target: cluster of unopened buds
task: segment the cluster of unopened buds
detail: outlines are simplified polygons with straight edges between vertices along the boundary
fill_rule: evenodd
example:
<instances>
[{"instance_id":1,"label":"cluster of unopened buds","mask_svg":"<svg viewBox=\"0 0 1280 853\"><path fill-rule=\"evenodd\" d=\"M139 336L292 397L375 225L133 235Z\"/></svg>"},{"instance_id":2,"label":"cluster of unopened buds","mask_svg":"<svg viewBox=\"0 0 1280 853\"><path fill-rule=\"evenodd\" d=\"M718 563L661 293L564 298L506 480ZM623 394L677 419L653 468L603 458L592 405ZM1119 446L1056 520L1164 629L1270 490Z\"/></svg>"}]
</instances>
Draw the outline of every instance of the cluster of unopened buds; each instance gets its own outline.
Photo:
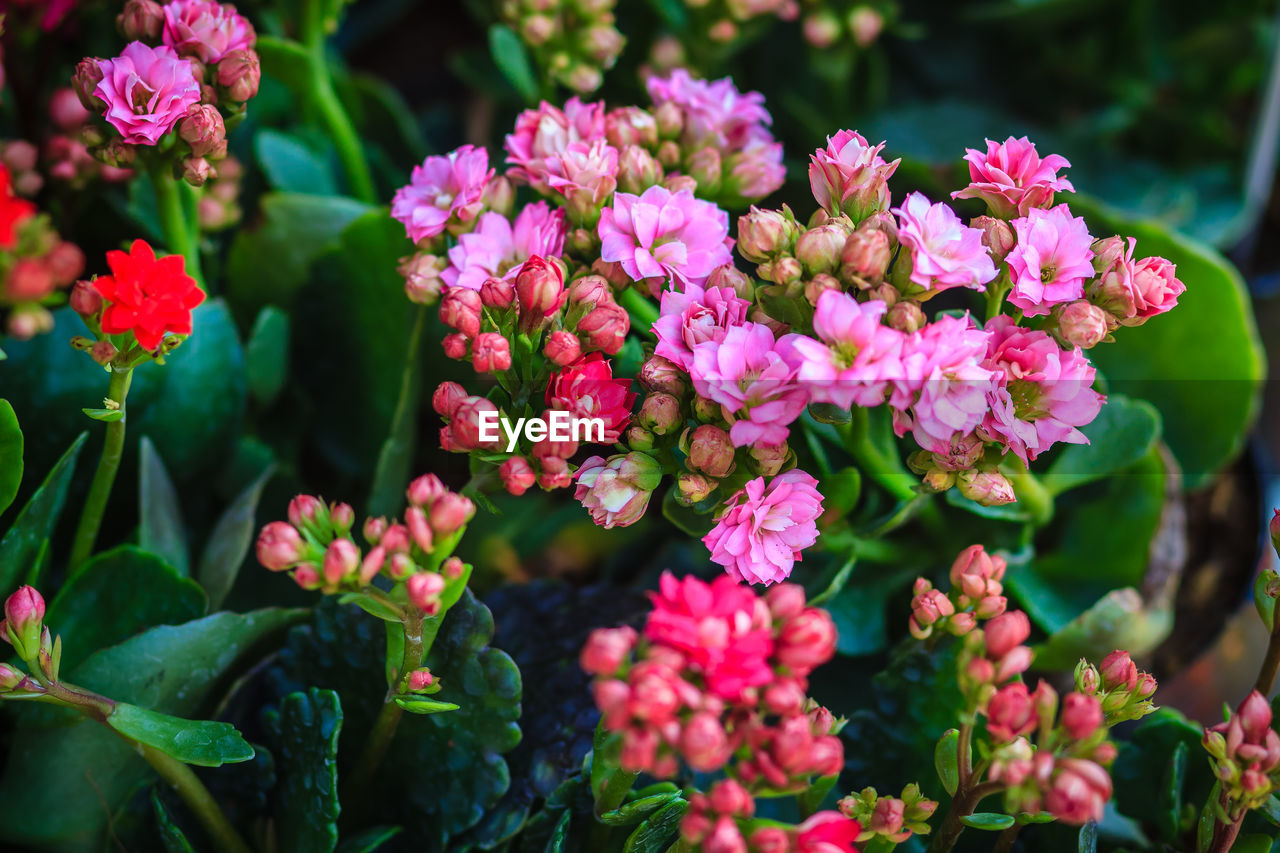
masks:
<instances>
[{"instance_id":1,"label":"cluster of unopened buds","mask_svg":"<svg viewBox=\"0 0 1280 853\"><path fill-rule=\"evenodd\" d=\"M83 271L86 258L76 245L60 239L45 216L39 214L33 203L15 194L12 174L6 166L0 164L0 317L4 333L16 339L28 339L53 328L53 318L48 308L64 298L58 292L72 284Z\"/></svg>"},{"instance_id":2,"label":"cluster of unopened buds","mask_svg":"<svg viewBox=\"0 0 1280 853\"><path fill-rule=\"evenodd\" d=\"M105 120L115 134L91 127L81 133L92 155L111 167L129 167L135 160L141 148L152 149L192 186L200 186L218 174L214 164L227 156L226 132L244 116L245 103L257 93L261 74L254 27L230 5L203 0L173 0L163 5L153 0L128 0L116 21L120 32L130 43L114 59L86 58L79 63L71 82L85 109Z\"/></svg>"},{"instance_id":3,"label":"cluster of unopened buds","mask_svg":"<svg viewBox=\"0 0 1280 853\"><path fill-rule=\"evenodd\" d=\"M732 779L724 779L713 784L707 793L695 793L690 798L688 811L682 820L680 830L682 839L705 853L856 853L855 843L865 833L859 822L838 811L819 811L797 825L786 825L775 821L755 818L755 802L748 790Z\"/></svg>"},{"instance_id":4,"label":"cluster of unopened buds","mask_svg":"<svg viewBox=\"0 0 1280 853\"><path fill-rule=\"evenodd\" d=\"M1265 696L1254 690L1233 713L1227 713L1225 721L1206 730L1202 741L1222 790L1221 797L1212 801L1218 822L1228 824L1237 821L1248 811L1261 808L1280 787L1280 737L1272 728L1272 708Z\"/></svg>"},{"instance_id":5,"label":"cluster of unopened buds","mask_svg":"<svg viewBox=\"0 0 1280 853\"><path fill-rule=\"evenodd\" d=\"M613 67L626 41L616 27L614 12L617 0L502 0L500 10L503 20L515 30L529 49L536 64L545 70L551 79L580 94L587 94L600 88L604 72Z\"/></svg>"},{"instance_id":6,"label":"cluster of unopened buds","mask_svg":"<svg viewBox=\"0 0 1280 853\"><path fill-rule=\"evenodd\" d=\"M1007 607L1007 600L1003 593L1002 581L1007 565L1004 557L988 554L981 544L967 547L954 561L949 572L951 590L947 594L936 588L927 578L919 577L914 584L909 631L915 639L928 639L936 629L959 637L967 634L982 622L1003 614Z\"/></svg>"},{"instance_id":7,"label":"cluster of unopened buds","mask_svg":"<svg viewBox=\"0 0 1280 853\"><path fill-rule=\"evenodd\" d=\"M18 659L34 667L39 676L29 675L6 663L0 662L0 699L9 694L38 694L44 692L43 680L57 678L61 644L55 644L49 630L44 624L46 604L39 592L30 586L23 586L9 596L4 602L3 617L0 621L0 640L12 647Z\"/></svg>"},{"instance_id":8,"label":"cluster of unopened buds","mask_svg":"<svg viewBox=\"0 0 1280 853\"><path fill-rule=\"evenodd\" d=\"M880 796L874 788L867 788L857 794L848 795L839 802L838 807L842 814L859 822L862 829L856 840L859 844L869 842L879 837L892 844L901 844L914 834L923 836L931 831L928 821L937 809L938 803L925 797L916 783L906 785L899 797Z\"/></svg>"},{"instance_id":9,"label":"cluster of unopened buds","mask_svg":"<svg viewBox=\"0 0 1280 853\"><path fill-rule=\"evenodd\" d=\"M101 131L92 124L92 116L71 87L62 87L55 90L49 100L48 108L52 129L51 135L44 141L40 153L43 169L55 184L65 184L78 189L97 179L112 183L126 181L134 175L133 170L109 165L94 157L87 145L101 143ZM23 180L42 180L36 169L35 148L28 143L19 141L7 144L4 160L16 173L23 172L23 177L15 177L15 184L22 194L28 194L23 188ZM10 161L8 153L10 146L26 145L32 149L30 157L24 155L21 167Z\"/></svg>"},{"instance_id":10,"label":"cluster of unopened buds","mask_svg":"<svg viewBox=\"0 0 1280 853\"><path fill-rule=\"evenodd\" d=\"M816 48L825 49L852 42L857 48L868 48L877 41L886 27L898 14L898 4L894 2L864 2L860 0L811 0L807 4L802 26L805 39Z\"/></svg>"},{"instance_id":11,"label":"cluster of unopened buds","mask_svg":"<svg viewBox=\"0 0 1280 853\"><path fill-rule=\"evenodd\" d=\"M298 495L289 504L287 521L272 522L263 527L256 542L259 562L270 571L288 572L300 587L329 594L348 593L371 595L380 600L387 595L392 606L407 602L428 617L447 609L443 602L456 601L470 576L470 566L451 554L475 510L471 500L446 488L436 475L426 474L411 482L406 493L408 504L402 521L373 516L365 521L362 531L369 548L364 552L353 539L354 511L348 503L327 503L312 495ZM380 574L393 583L391 593L383 593L372 585Z\"/></svg>"}]
</instances>

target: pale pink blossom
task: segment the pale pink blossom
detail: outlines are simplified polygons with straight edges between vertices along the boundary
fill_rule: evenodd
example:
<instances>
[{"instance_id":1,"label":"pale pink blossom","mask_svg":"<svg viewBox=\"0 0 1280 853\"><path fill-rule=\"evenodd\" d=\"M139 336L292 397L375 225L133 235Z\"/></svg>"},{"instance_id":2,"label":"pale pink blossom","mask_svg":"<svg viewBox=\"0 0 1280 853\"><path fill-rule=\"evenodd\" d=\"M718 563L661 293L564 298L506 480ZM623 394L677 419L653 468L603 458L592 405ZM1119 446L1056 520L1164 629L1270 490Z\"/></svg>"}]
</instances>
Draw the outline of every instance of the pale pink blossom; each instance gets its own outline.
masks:
<instances>
[{"instance_id":1,"label":"pale pink blossom","mask_svg":"<svg viewBox=\"0 0 1280 853\"><path fill-rule=\"evenodd\" d=\"M200 87L193 74L190 61L179 57L172 48L165 46L152 48L136 40L127 46L117 58L96 61L103 76L92 93L107 105L103 117L120 133L125 143L154 145L185 116L189 108L200 101Z\"/></svg>"},{"instance_id":2,"label":"pale pink blossom","mask_svg":"<svg viewBox=\"0 0 1280 853\"><path fill-rule=\"evenodd\" d=\"M523 262L533 256L556 257L562 254L565 231L564 210L552 210L544 201L525 206L513 224L505 217L492 211L482 214L474 231L460 236L457 243L448 253L450 265L441 275L446 284L478 291L489 277L514 279Z\"/></svg>"},{"instance_id":3,"label":"pale pink blossom","mask_svg":"<svg viewBox=\"0 0 1280 853\"><path fill-rule=\"evenodd\" d=\"M676 364L686 372L692 369L694 347L701 343L722 340L730 327L745 323L752 303L739 297L731 287L713 287L705 289L698 285L687 285L683 291L673 289L664 291L661 297L661 315L652 328L658 342L655 349L656 354Z\"/></svg>"},{"instance_id":4,"label":"pale pink blossom","mask_svg":"<svg viewBox=\"0 0 1280 853\"><path fill-rule=\"evenodd\" d=\"M923 288L937 291L962 286L985 292L985 284L995 278L997 273L994 263L982 241L983 230L966 226L946 203L931 204L923 194L917 192L908 195L900 207L893 210L899 217L899 241L909 252L912 265L910 280Z\"/></svg>"},{"instance_id":5,"label":"pale pink blossom","mask_svg":"<svg viewBox=\"0 0 1280 853\"><path fill-rule=\"evenodd\" d=\"M890 194L887 183L899 164L900 158L888 163L879 155L886 143L873 146L857 131L842 130L830 138L825 149L818 149L810 158L809 179L812 192L819 205L835 216L844 211L858 222L874 212L889 208Z\"/></svg>"},{"instance_id":6,"label":"pale pink blossom","mask_svg":"<svg viewBox=\"0 0 1280 853\"><path fill-rule=\"evenodd\" d=\"M764 106L764 96L757 92L740 93L729 76L713 82L694 78L684 68L677 68L667 77L650 77L645 84L655 108L667 103L673 103L682 109L684 116L683 138L690 149L708 145L724 150L738 150L757 140L772 142L772 137L766 128L773 121Z\"/></svg>"},{"instance_id":7,"label":"pale pink blossom","mask_svg":"<svg viewBox=\"0 0 1280 853\"><path fill-rule=\"evenodd\" d=\"M545 158L545 182L550 188L564 197L569 208L580 221L588 211L598 210L613 193L617 184L618 150L601 139L590 142L570 142L563 153Z\"/></svg>"},{"instance_id":8,"label":"pale pink blossom","mask_svg":"<svg viewBox=\"0 0 1280 853\"><path fill-rule=\"evenodd\" d=\"M823 496L816 490L817 480L800 469L792 469L767 481L763 477L752 480L726 502L726 509L713 529L702 540L711 552L711 560L725 567L729 576L752 583L772 584L788 577L804 549L814 544L818 535L816 521L821 514Z\"/></svg>"},{"instance_id":9,"label":"pale pink blossom","mask_svg":"<svg viewBox=\"0 0 1280 853\"><path fill-rule=\"evenodd\" d=\"M1178 297L1186 290L1185 286L1176 276L1176 266L1165 258L1153 256L1141 259L1135 264L1133 277L1136 318L1139 322L1121 321L1121 325L1139 325L1147 319L1170 310L1177 305Z\"/></svg>"},{"instance_id":10,"label":"pale pink blossom","mask_svg":"<svg viewBox=\"0 0 1280 853\"><path fill-rule=\"evenodd\" d=\"M163 6L164 22L161 37L163 43L172 48L180 55L196 57L207 65L214 65L233 50L252 50L257 39L252 24L237 12L235 6L202 0L172 0Z\"/></svg>"},{"instance_id":11,"label":"pale pink blossom","mask_svg":"<svg viewBox=\"0 0 1280 853\"><path fill-rule=\"evenodd\" d=\"M557 157L567 151L570 143L581 142L590 143L605 137L605 114L603 102L584 103L575 96L570 98L562 109L543 101L536 110L524 110L517 119L513 133L507 135L504 145L507 155L507 162L513 167L508 174L511 178L545 190L546 160L550 157Z\"/></svg>"},{"instance_id":12,"label":"pale pink blossom","mask_svg":"<svg viewBox=\"0 0 1280 853\"><path fill-rule=\"evenodd\" d=\"M802 412L807 402L806 393L795 383L795 368L787 359L790 341L777 342L768 327L758 323L747 323L731 327L720 340L708 340L695 346L691 374L694 386L699 394L720 404L723 414L733 422L729 434L735 446L783 444L789 434L789 426Z\"/></svg>"},{"instance_id":13,"label":"pale pink blossom","mask_svg":"<svg viewBox=\"0 0 1280 853\"><path fill-rule=\"evenodd\" d=\"M1095 420L1105 398L1092 389L1096 371L1079 348L1065 351L1045 332L1020 328L1006 315L998 315L986 324L990 335L988 355L983 365L997 373L998 381L988 396L990 411L981 428L990 438L1000 442L1026 463L1057 442L1088 443L1088 439L1077 429Z\"/></svg>"},{"instance_id":14,"label":"pale pink blossom","mask_svg":"<svg viewBox=\"0 0 1280 853\"><path fill-rule=\"evenodd\" d=\"M703 284L715 268L732 262L728 232L728 214L712 203L695 198L688 189L674 193L661 186L652 186L639 196L616 192L612 205L602 211L598 229L602 242L601 257L606 262L617 262L631 279L638 281L649 278L667 278L682 285Z\"/></svg>"},{"instance_id":15,"label":"pale pink blossom","mask_svg":"<svg viewBox=\"0 0 1280 853\"><path fill-rule=\"evenodd\" d=\"M982 198L995 216L1007 219L1017 215L1025 216L1032 208L1046 208L1052 205L1055 191L1073 192L1074 188L1066 178L1057 176L1058 171L1071 166L1066 159L1055 154L1040 158L1034 144L1025 136L1021 138L1010 137L1002 143L986 140L986 153L973 149L966 149L965 160L969 162L970 186L951 194L953 198Z\"/></svg>"},{"instance_id":16,"label":"pale pink blossom","mask_svg":"<svg viewBox=\"0 0 1280 853\"><path fill-rule=\"evenodd\" d=\"M732 154L724 161L723 189L744 200L751 201L762 199L781 187L785 181L786 171L783 161L783 144L756 138L739 151Z\"/></svg>"},{"instance_id":17,"label":"pale pink blossom","mask_svg":"<svg viewBox=\"0 0 1280 853\"><path fill-rule=\"evenodd\" d=\"M872 407L884 402L889 382L902 376L901 356L906 336L880 322L887 310L884 302L877 300L860 303L853 297L840 291L827 290L819 298L813 321L814 330L820 340L798 335L787 336L798 357L792 360L799 365L797 380L805 385L813 401L832 403L844 408L854 405Z\"/></svg>"},{"instance_id":18,"label":"pale pink blossom","mask_svg":"<svg viewBox=\"0 0 1280 853\"><path fill-rule=\"evenodd\" d=\"M487 183L494 176L494 170L489 168L488 155L485 149L470 145L465 145L446 155L427 157L422 164L413 169L410 183L397 191L392 202L392 216L405 225L407 236L416 243L438 235L444 231L451 218L463 223L473 220L483 205L482 196Z\"/></svg>"},{"instance_id":19,"label":"pale pink blossom","mask_svg":"<svg viewBox=\"0 0 1280 853\"><path fill-rule=\"evenodd\" d=\"M639 451L609 457L593 456L584 461L574 476L576 484L575 498L587 509L596 525L606 528L630 526L644 515L653 491L661 481L661 468L653 458Z\"/></svg>"},{"instance_id":20,"label":"pale pink blossom","mask_svg":"<svg viewBox=\"0 0 1280 853\"><path fill-rule=\"evenodd\" d=\"M1063 204L1049 210L1032 208L1026 216L1013 221L1017 242L1006 258L1014 284L1008 300L1030 317L1047 314L1054 305L1082 298L1084 282L1094 276L1092 238L1082 217L1073 217L1067 206Z\"/></svg>"},{"instance_id":21,"label":"pale pink blossom","mask_svg":"<svg viewBox=\"0 0 1280 853\"><path fill-rule=\"evenodd\" d=\"M937 454L950 454L954 440L965 435L982 423L988 409L988 397L996 375L981 364L988 351L988 333L975 327L969 317L940 316L936 320L909 336L903 347L901 376L895 380L891 405L895 408L894 427L899 436L910 430L921 447Z\"/></svg>"}]
</instances>

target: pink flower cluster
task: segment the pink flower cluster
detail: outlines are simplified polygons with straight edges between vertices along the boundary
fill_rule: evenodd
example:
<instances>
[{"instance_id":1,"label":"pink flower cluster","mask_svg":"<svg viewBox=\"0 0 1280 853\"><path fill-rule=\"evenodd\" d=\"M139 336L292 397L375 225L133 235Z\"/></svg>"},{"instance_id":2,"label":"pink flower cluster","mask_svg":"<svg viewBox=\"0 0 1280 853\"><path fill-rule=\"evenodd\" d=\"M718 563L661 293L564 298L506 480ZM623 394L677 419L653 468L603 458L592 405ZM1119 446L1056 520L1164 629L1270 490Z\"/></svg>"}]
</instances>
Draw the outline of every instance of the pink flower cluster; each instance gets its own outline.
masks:
<instances>
[{"instance_id":1,"label":"pink flower cluster","mask_svg":"<svg viewBox=\"0 0 1280 853\"><path fill-rule=\"evenodd\" d=\"M749 791L734 779L724 779L715 783L706 794L696 793L690 797L689 809L680 823L681 838L688 844L697 846L706 853L859 853L854 844L863 832L860 823L836 811L819 811L798 825L789 827L774 823L754 828L755 803Z\"/></svg>"},{"instance_id":2,"label":"pink flower cluster","mask_svg":"<svg viewBox=\"0 0 1280 853\"><path fill-rule=\"evenodd\" d=\"M752 583L772 584L788 577L796 561L801 560L801 552L815 543L818 537L817 520L821 514L823 497L817 490L817 480L802 470L792 469L769 480L759 477L748 482L741 491L728 498L715 526L702 540L711 553L711 559L725 568L730 577Z\"/></svg>"},{"instance_id":3,"label":"pink flower cluster","mask_svg":"<svg viewBox=\"0 0 1280 853\"><path fill-rule=\"evenodd\" d=\"M945 594L924 577L917 578L914 586L909 631L916 639L926 639L936 630L943 630L956 636L965 636L982 622L1003 614L1008 606L1003 591L1002 581L1007 567L1006 559L997 555L989 555L981 544L975 544L962 551L953 563L949 575L952 590Z\"/></svg>"},{"instance_id":4,"label":"pink flower cluster","mask_svg":"<svg viewBox=\"0 0 1280 853\"><path fill-rule=\"evenodd\" d=\"M465 145L445 156L430 156L412 171L410 184L397 191L392 202L391 215L405 225L407 236L415 243L440 235L454 217L460 224L474 220L482 205L482 196L486 186L494 176L494 170L488 168L488 155L484 149ZM507 242L511 243L511 227L507 224Z\"/></svg>"},{"instance_id":5,"label":"pink flower cluster","mask_svg":"<svg viewBox=\"0 0 1280 853\"><path fill-rule=\"evenodd\" d=\"M1235 819L1250 809L1259 808L1278 787L1272 776L1280 763L1280 736L1272 729L1272 708L1265 696L1254 689L1223 722L1205 730L1203 742L1223 791L1223 800L1227 805L1228 816Z\"/></svg>"},{"instance_id":6,"label":"pink flower cluster","mask_svg":"<svg viewBox=\"0 0 1280 853\"><path fill-rule=\"evenodd\" d=\"M829 713L806 698L808 674L835 654L835 629L826 611L805 606L803 589L789 583L774 587L764 598L725 575L708 584L691 576L680 580L666 572L652 597L653 608L640 635L629 627L594 631L580 655L583 668L597 677L593 691L606 729L621 736L621 767L662 777L675 776L680 758L696 771L711 772L726 765L742 745L752 746L750 758L736 764L734 773L750 788L803 789L813 777L838 773L844 760L837 725Z\"/></svg>"}]
</instances>

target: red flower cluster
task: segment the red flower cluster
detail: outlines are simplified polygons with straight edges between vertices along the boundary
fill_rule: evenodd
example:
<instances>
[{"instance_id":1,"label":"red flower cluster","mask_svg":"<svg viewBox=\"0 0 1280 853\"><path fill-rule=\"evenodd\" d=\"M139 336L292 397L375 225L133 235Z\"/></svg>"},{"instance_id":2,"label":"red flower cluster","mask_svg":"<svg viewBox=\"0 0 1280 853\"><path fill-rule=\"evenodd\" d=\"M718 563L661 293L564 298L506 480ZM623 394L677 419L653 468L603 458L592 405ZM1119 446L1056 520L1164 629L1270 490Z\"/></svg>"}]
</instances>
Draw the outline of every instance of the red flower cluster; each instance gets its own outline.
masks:
<instances>
[{"instance_id":1,"label":"red flower cluster","mask_svg":"<svg viewBox=\"0 0 1280 853\"><path fill-rule=\"evenodd\" d=\"M13 249L17 242L17 227L35 215L36 207L32 202L14 195L11 175L7 167L0 165L0 249Z\"/></svg>"},{"instance_id":2,"label":"red flower cluster","mask_svg":"<svg viewBox=\"0 0 1280 853\"><path fill-rule=\"evenodd\" d=\"M745 838L741 822L749 821L754 814L755 803L749 792L734 780L726 779L716 783L707 794L695 793L690 798L689 811L682 820L680 829L682 838L692 844L698 844L705 853L857 853L854 843L863 830L859 822L835 811L818 812L797 826L768 825L757 828Z\"/></svg>"},{"instance_id":3,"label":"red flower cluster","mask_svg":"<svg viewBox=\"0 0 1280 853\"><path fill-rule=\"evenodd\" d=\"M568 411L577 419L600 419L604 424L604 444L617 443L629 421L636 394L630 391L631 380L613 377L611 363L599 352L592 352L578 359L553 375L547 385L546 402L550 408Z\"/></svg>"},{"instance_id":4,"label":"red flower cluster","mask_svg":"<svg viewBox=\"0 0 1280 853\"><path fill-rule=\"evenodd\" d=\"M107 261L112 271L111 275L97 277L93 283L96 290L108 302L102 317L102 331L107 334L122 334L132 332L143 350L154 351L159 347L165 334L189 335L192 330L191 311L205 300L205 294L185 271L185 261L181 255L169 255L157 258L152 248L144 240L134 240L129 252L114 250L107 253Z\"/></svg>"}]
</instances>

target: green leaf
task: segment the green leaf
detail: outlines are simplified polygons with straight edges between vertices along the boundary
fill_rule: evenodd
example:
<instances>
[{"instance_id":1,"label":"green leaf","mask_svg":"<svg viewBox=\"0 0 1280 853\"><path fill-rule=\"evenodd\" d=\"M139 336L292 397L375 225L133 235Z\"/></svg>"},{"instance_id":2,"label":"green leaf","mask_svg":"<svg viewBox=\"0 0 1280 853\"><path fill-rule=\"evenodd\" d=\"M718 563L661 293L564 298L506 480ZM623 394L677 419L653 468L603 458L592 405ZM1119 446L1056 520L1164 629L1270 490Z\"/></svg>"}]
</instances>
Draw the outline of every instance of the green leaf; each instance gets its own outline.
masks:
<instances>
[{"instance_id":1,"label":"green leaf","mask_svg":"<svg viewBox=\"0 0 1280 853\"><path fill-rule=\"evenodd\" d=\"M179 826L175 822L154 788L151 793L151 801L156 820L161 842L167 853L195 853L194 849Z\"/></svg>"},{"instance_id":2,"label":"green leaf","mask_svg":"<svg viewBox=\"0 0 1280 853\"><path fill-rule=\"evenodd\" d=\"M23 476L23 438L15 412L7 400L0 399L0 514L4 513L16 497Z\"/></svg>"},{"instance_id":3,"label":"green leaf","mask_svg":"<svg viewBox=\"0 0 1280 853\"><path fill-rule=\"evenodd\" d=\"M236 497L215 524L199 563L196 577L207 594L211 610L219 608L232 588L252 545L255 528L255 515L262 491L274 473L275 465L269 465L265 471Z\"/></svg>"},{"instance_id":4,"label":"green leaf","mask_svg":"<svg viewBox=\"0 0 1280 853\"><path fill-rule=\"evenodd\" d=\"M224 722L184 719L153 711L126 703L117 703L105 722L114 730L138 742L155 748L182 762L199 766L213 767L250 760L255 754L253 749L233 725Z\"/></svg>"},{"instance_id":5,"label":"green leaf","mask_svg":"<svg viewBox=\"0 0 1280 853\"><path fill-rule=\"evenodd\" d=\"M1077 847L1078 853L1096 853L1098 832L1096 823L1091 821L1082 826L1079 832Z\"/></svg>"},{"instance_id":6,"label":"green leaf","mask_svg":"<svg viewBox=\"0 0 1280 853\"><path fill-rule=\"evenodd\" d=\"M986 831L1000 831L1014 825L1014 818L1008 814L990 813L974 813L960 818L961 823L971 828Z\"/></svg>"},{"instance_id":7,"label":"green leaf","mask_svg":"<svg viewBox=\"0 0 1280 853\"><path fill-rule=\"evenodd\" d=\"M570 822L572 812L566 809L559 819L551 836L545 848L546 853L564 853L565 846L567 841Z\"/></svg>"},{"instance_id":8,"label":"green leaf","mask_svg":"<svg viewBox=\"0 0 1280 853\"><path fill-rule=\"evenodd\" d=\"M0 542L0 595L8 595L24 578L29 576L43 545L50 539L60 516L77 459L88 433L82 432L53 467L41 485L31 497Z\"/></svg>"},{"instance_id":9,"label":"green leaf","mask_svg":"<svg viewBox=\"0 0 1280 853\"><path fill-rule=\"evenodd\" d=\"M413 460L417 423L413 414L419 407L421 383L420 357L422 333L427 314L426 306L418 306L406 350L406 359L401 371L401 383L391 421L391 428L379 451L370 496L368 514L372 516L393 515L402 506L405 489L409 481Z\"/></svg>"},{"instance_id":10,"label":"green leaf","mask_svg":"<svg viewBox=\"0 0 1280 853\"><path fill-rule=\"evenodd\" d=\"M308 691L290 694L281 701L280 706L265 715L265 727L274 739L281 778L280 789L281 812L279 820L280 845L282 850L331 851L337 846L338 836L337 818L339 814L337 754L343 718L339 697L334 691L313 688Z\"/></svg>"},{"instance_id":11,"label":"green leaf","mask_svg":"<svg viewBox=\"0 0 1280 853\"><path fill-rule=\"evenodd\" d=\"M709 512L701 512L694 507L684 506L675 500L676 489L669 489L664 496L662 504L663 515L682 532L691 537L699 539L706 535L713 526L713 518Z\"/></svg>"},{"instance_id":12,"label":"green leaf","mask_svg":"<svg viewBox=\"0 0 1280 853\"><path fill-rule=\"evenodd\" d=\"M393 605L382 598L362 593L353 592L342 595L338 600L338 604L354 604L366 612L389 623L394 623L398 625L404 621L404 613Z\"/></svg>"},{"instance_id":13,"label":"green leaf","mask_svg":"<svg viewBox=\"0 0 1280 853\"><path fill-rule=\"evenodd\" d=\"M665 806L674 800L681 798L678 793L665 792L657 794L634 799L617 808L603 813L598 816L599 822L612 826L633 826Z\"/></svg>"},{"instance_id":14,"label":"green leaf","mask_svg":"<svg viewBox=\"0 0 1280 853\"><path fill-rule=\"evenodd\" d=\"M1270 853L1273 848L1273 839L1265 834L1254 833L1239 836L1231 847L1232 853Z\"/></svg>"},{"instance_id":15,"label":"green leaf","mask_svg":"<svg viewBox=\"0 0 1280 853\"><path fill-rule=\"evenodd\" d=\"M274 306L268 305L259 312L246 346L246 367L249 392L258 403L265 406L274 401L283 387L288 371L288 351L290 336L290 323L288 314Z\"/></svg>"},{"instance_id":16,"label":"green leaf","mask_svg":"<svg viewBox=\"0 0 1280 853\"><path fill-rule=\"evenodd\" d=\"M935 769L944 788L949 795L954 795L958 787L959 780L958 757L959 731L953 728L944 733L937 743L934 755Z\"/></svg>"},{"instance_id":17,"label":"green leaf","mask_svg":"<svg viewBox=\"0 0 1280 853\"><path fill-rule=\"evenodd\" d=\"M323 196L333 196L338 194L336 181L328 164L299 141L281 132L264 128L255 135L255 154L273 190L281 192L292 192Z\"/></svg>"},{"instance_id":18,"label":"green leaf","mask_svg":"<svg viewBox=\"0 0 1280 853\"><path fill-rule=\"evenodd\" d=\"M531 104L538 100L539 87L524 44L513 30L503 24L493 24L489 30L489 45L492 58L503 75L526 103Z\"/></svg>"},{"instance_id":19,"label":"green leaf","mask_svg":"<svg viewBox=\"0 0 1280 853\"><path fill-rule=\"evenodd\" d=\"M1089 353L1106 377L1112 391L1151 401L1163 416L1164 438L1180 463L1189 489L1203 485L1240 450L1256 413L1266 365L1247 291L1238 272L1222 255L1205 245L1154 223L1129 220L1089 198L1077 195L1071 198L1072 211L1085 217L1093 234L1100 236L1115 233L1136 237L1136 256L1162 255L1177 264L1177 275L1188 287L1173 311L1153 318L1140 327L1117 329L1115 343L1098 346Z\"/></svg>"},{"instance_id":20,"label":"green leaf","mask_svg":"<svg viewBox=\"0 0 1280 853\"><path fill-rule=\"evenodd\" d=\"M1142 720L1122 744L1111 771L1115 790L1115 804L1121 814L1152 828L1161 841L1176 845L1182 836L1183 803L1201 804L1208 801L1214 778L1200 746L1203 730L1178 712L1167 708L1161 708Z\"/></svg>"},{"instance_id":21,"label":"green leaf","mask_svg":"<svg viewBox=\"0 0 1280 853\"><path fill-rule=\"evenodd\" d=\"M260 34L255 41L255 49L260 58L262 73L278 80L300 95L309 91L310 69L309 57L303 46L291 40L273 36Z\"/></svg>"},{"instance_id":22,"label":"green leaf","mask_svg":"<svg viewBox=\"0 0 1280 853\"><path fill-rule=\"evenodd\" d=\"M47 621L63 638L63 670L71 670L93 652L119 643L145 629L164 624L181 624L205 614L205 596L198 584L178 573L170 564L151 553L126 545L94 556L84 564L81 570L64 584L48 606Z\"/></svg>"},{"instance_id":23,"label":"green leaf","mask_svg":"<svg viewBox=\"0 0 1280 853\"><path fill-rule=\"evenodd\" d=\"M1173 612L1168 606L1156 607L1146 605L1135 588L1125 587L1108 593L1097 602L1056 632L1043 644L1036 648L1036 666L1048 670L1069 670L1080 658L1099 659L1115 648L1123 648L1137 655L1146 655L1167 637L1173 626Z\"/></svg>"},{"instance_id":24,"label":"green leaf","mask_svg":"<svg viewBox=\"0 0 1280 853\"><path fill-rule=\"evenodd\" d=\"M177 493L163 463L149 438L144 436L139 443L139 543L143 549L163 559L183 576L190 574L186 534L181 515Z\"/></svg>"},{"instance_id":25,"label":"green leaf","mask_svg":"<svg viewBox=\"0 0 1280 853\"><path fill-rule=\"evenodd\" d=\"M1046 488L1055 495L1107 476L1138 462L1151 451L1160 435L1161 425L1159 412L1147 401L1129 399L1122 395L1110 395L1095 421L1081 429L1091 442L1084 445L1067 445L1049 468L1040 477Z\"/></svg>"},{"instance_id":26,"label":"green leaf","mask_svg":"<svg viewBox=\"0 0 1280 853\"><path fill-rule=\"evenodd\" d=\"M128 744L100 724L57 708L25 707L19 714L4 775L0 779L0 840L42 848L106 849L109 818L154 772ZM96 652L68 674L66 680L118 700L175 716L195 716L215 698L212 691L238 668L257 659L252 653L278 632L306 615L307 611L270 609L242 615L222 613L174 627L157 627L115 646ZM46 806L52 801L61 804L55 811Z\"/></svg>"},{"instance_id":27,"label":"green leaf","mask_svg":"<svg viewBox=\"0 0 1280 853\"><path fill-rule=\"evenodd\" d=\"M659 853L666 850L673 840L678 831L680 822L689 807L688 801L678 796L668 801L667 805L643 821L628 837L623 848L624 853Z\"/></svg>"},{"instance_id":28,"label":"green leaf","mask_svg":"<svg viewBox=\"0 0 1280 853\"><path fill-rule=\"evenodd\" d=\"M911 583L915 575L913 571L887 571L864 562L862 572L854 571L841 590L824 604L837 628L837 649L845 655L862 655L871 654L884 649L890 640L886 614L890 599L898 590Z\"/></svg>"},{"instance_id":29,"label":"green leaf","mask_svg":"<svg viewBox=\"0 0 1280 853\"><path fill-rule=\"evenodd\" d=\"M82 408L82 412L89 417L94 420L106 423L118 422L124 418L124 409L98 408Z\"/></svg>"},{"instance_id":30,"label":"green leaf","mask_svg":"<svg viewBox=\"0 0 1280 853\"><path fill-rule=\"evenodd\" d=\"M402 696L393 697L396 704L410 713L425 715L458 710L459 706L454 703L434 700L416 696Z\"/></svg>"},{"instance_id":31,"label":"green leaf","mask_svg":"<svg viewBox=\"0 0 1280 853\"><path fill-rule=\"evenodd\" d=\"M341 841L337 848L338 853L373 853L389 840L397 835L402 831L400 827L394 826L389 827L382 826L371 828L360 832Z\"/></svg>"}]
</instances>

